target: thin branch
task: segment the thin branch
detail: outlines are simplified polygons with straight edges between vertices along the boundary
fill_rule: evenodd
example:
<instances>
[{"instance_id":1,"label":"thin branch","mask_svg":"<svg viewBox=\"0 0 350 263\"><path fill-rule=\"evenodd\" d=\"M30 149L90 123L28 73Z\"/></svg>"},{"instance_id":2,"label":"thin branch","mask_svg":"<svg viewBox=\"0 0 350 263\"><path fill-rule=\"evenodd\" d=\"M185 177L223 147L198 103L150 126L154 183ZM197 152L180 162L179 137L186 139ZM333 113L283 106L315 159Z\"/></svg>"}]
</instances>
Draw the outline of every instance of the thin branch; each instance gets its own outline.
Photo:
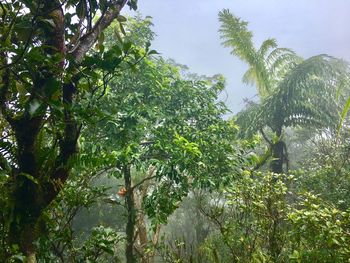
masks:
<instances>
[{"instance_id":1,"label":"thin branch","mask_svg":"<svg viewBox=\"0 0 350 263\"><path fill-rule=\"evenodd\" d=\"M113 1L111 5L104 15L98 20L91 30L81 37L73 51L71 53L74 59L77 64L81 63L86 53L87 53L97 40L101 32L105 29L117 18L125 4L129 1L127 0L120 1Z\"/></svg>"},{"instance_id":2,"label":"thin branch","mask_svg":"<svg viewBox=\"0 0 350 263\"><path fill-rule=\"evenodd\" d=\"M274 145L273 144L271 140L269 139L268 138L263 130L264 129L260 129L260 131L263 137L270 146Z\"/></svg>"},{"instance_id":3,"label":"thin branch","mask_svg":"<svg viewBox=\"0 0 350 263\"><path fill-rule=\"evenodd\" d=\"M149 174L149 176L145 178L138 183L134 185L131 189L133 190L144 183L145 182L149 180L151 180L157 177L157 175L153 175L153 174L156 169L156 167L153 167Z\"/></svg>"}]
</instances>

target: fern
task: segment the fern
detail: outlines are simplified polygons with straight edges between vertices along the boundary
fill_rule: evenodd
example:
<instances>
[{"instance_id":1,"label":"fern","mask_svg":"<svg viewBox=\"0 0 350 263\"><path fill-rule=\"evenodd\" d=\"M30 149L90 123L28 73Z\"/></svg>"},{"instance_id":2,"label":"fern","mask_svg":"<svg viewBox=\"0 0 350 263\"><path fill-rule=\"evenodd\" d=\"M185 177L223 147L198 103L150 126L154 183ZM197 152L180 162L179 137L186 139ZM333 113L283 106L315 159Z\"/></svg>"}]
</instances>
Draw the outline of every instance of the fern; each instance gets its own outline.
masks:
<instances>
[{"instance_id":1,"label":"fern","mask_svg":"<svg viewBox=\"0 0 350 263\"><path fill-rule=\"evenodd\" d=\"M223 40L223 46L231 48L231 53L247 63L249 67L243 76L243 83L256 86L260 97L260 103L250 103L247 108L237 115L237 122L241 127L241 135L250 136L267 126L274 130L280 130L284 127L295 126L336 127L340 119L344 118L349 106L349 100L341 115L340 112L345 99L339 97L339 87L345 79L349 79L349 69L348 64L341 60L327 55L320 55L304 60L291 49L278 47L276 39L266 39L257 50L254 45L252 32L247 29L248 23L230 13L229 9L224 9L219 14L219 20L221 24L219 31Z\"/></svg>"}]
</instances>

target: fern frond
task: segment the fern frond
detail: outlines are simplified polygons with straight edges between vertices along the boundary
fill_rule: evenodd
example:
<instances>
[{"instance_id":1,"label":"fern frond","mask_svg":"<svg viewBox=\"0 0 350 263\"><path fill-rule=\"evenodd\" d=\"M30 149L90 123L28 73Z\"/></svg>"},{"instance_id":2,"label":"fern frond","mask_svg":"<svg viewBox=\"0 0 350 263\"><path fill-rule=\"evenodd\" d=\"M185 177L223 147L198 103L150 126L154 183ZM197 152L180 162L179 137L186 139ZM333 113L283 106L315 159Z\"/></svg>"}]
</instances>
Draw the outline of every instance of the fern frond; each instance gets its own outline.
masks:
<instances>
[{"instance_id":1,"label":"fern frond","mask_svg":"<svg viewBox=\"0 0 350 263\"><path fill-rule=\"evenodd\" d=\"M258 79L257 81L256 70L255 72L254 68L249 68L244 74L242 78L243 83L247 84L248 85L257 85Z\"/></svg>"},{"instance_id":2,"label":"fern frond","mask_svg":"<svg viewBox=\"0 0 350 263\"><path fill-rule=\"evenodd\" d=\"M284 126L293 126L301 122L306 122L316 124L321 124L324 126L334 127L338 122L339 116L339 112L341 108L341 101L337 99L338 87L343 79L343 75L348 75L348 65L344 61L325 55L319 55L306 60L294 67L284 78L279 84L276 93L273 94L274 98L274 103L281 103L280 110L284 112Z\"/></svg>"},{"instance_id":3,"label":"fern frond","mask_svg":"<svg viewBox=\"0 0 350 263\"><path fill-rule=\"evenodd\" d=\"M274 49L277 48L277 43L276 39L268 39L264 41L258 51L258 52L261 57L265 57L267 54L267 53L270 49Z\"/></svg>"},{"instance_id":4,"label":"fern frond","mask_svg":"<svg viewBox=\"0 0 350 263\"><path fill-rule=\"evenodd\" d=\"M230 13L229 9L224 9L219 12L219 21L222 23L219 30L221 37L224 41L222 42L223 46L232 48L231 53L249 64L255 63L256 51L253 44L252 37L252 32L247 29L248 23L244 21Z\"/></svg>"}]
</instances>

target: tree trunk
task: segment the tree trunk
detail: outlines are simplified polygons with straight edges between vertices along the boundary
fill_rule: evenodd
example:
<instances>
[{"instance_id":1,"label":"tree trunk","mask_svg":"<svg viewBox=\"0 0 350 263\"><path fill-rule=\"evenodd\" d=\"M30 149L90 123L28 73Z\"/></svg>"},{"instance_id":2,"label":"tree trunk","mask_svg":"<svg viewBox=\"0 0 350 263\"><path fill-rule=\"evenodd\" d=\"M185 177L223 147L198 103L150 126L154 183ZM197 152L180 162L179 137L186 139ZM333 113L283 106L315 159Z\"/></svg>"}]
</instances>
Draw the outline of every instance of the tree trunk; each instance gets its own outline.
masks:
<instances>
[{"instance_id":1,"label":"tree trunk","mask_svg":"<svg viewBox=\"0 0 350 263\"><path fill-rule=\"evenodd\" d=\"M143 190L137 191L134 190L134 196L135 208L137 211L137 218L136 223L137 229L137 233L140 249L141 254L142 252L141 259L141 263L149 263L148 257L149 256L144 253L144 251L148 245L147 229L146 227L144 215L142 208Z\"/></svg>"},{"instance_id":2,"label":"tree trunk","mask_svg":"<svg viewBox=\"0 0 350 263\"><path fill-rule=\"evenodd\" d=\"M270 218L271 218L269 228L267 231L267 236L268 240L267 245L268 250L273 260L273 262L277 262L277 260L281 252L280 241L279 236L278 229L281 223L279 215L278 209L273 201L269 195L267 202L267 207ZM283 174L283 166L285 159L284 153L285 145L281 138L282 132L282 126L275 133L279 140L271 145L272 149L272 160L270 166L271 172L278 174ZM274 190L273 185L277 181L277 177L273 175L270 187L271 195Z\"/></svg>"},{"instance_id":3,"label":"tree trunk","mask_svg":"<svg viewBox=\"0 0 350 263\"><path fill-rule=\"evenodd\" d=\"M26 262L31 263L36 261L36 249L34 243L36 239L38 234L36 230L36 226L34 222L35 218L24 219L23 216L18 223L12 222L10 227L9 242L10 245L18 245L19 251L23 253L26 257Z\"/></svg>"},{"instance_id":4,"label":"tree trunk","mask_svg":"<svg viewBox=\"0 0 350 263\"><path fill-rule=\"evenodd\" d=\"M158 243L160 231L160 225L157 225L156 229L151 240L148 239L148 233L145 215L142 209L142 204L143 200L146 195L150 185L150 181L155 171L155 167L151 166L149 169L149 171L141 185L137 185L139 186L138 190L134 189L134 198L135 206L137 213L137 218L136 222L137 230L137 235L139 243L140 252L142 255L140 263L154 263L154 254L155 256L154 249ZM152 244L152 250L146 252L146 249Z\"/></svg>"},{"instance_id":5,"label":"tree trunk","mask_svg":"<svg viewBox=\"0 0 350 263\"><path fill-rule=\"evenodd\" d=\"M42 122L43 116L31 117L29 113L25 112L22 117L10 122L14 131L17 143L17 154L18 168L12 170L14 178L10 196L13 203L12 212L12 217L10 221L8 241L9 246L17 245L22 253L27 256L29 262L34 262L35 256L35 249L34 242L39 234L36 230L36 225L43 209L47 205L43 196L44 190L39 187L40 181L40 168L37 164L37 147L36 142Z\"/></svg>"},{"instance_id":6,"label":"tree trunk","mask_svg":"<svg viewBox=\"0 0 350 263\"><path fill-rule=\"evenodd\" d=\"M136 218L135 207L131 178L130 165L126 165L123 167L124 181L125 181L126 193L125 199L127 211L127 215L126 236L126 249L125 253L126 257L126 262L129 263L135 263L136 261L134 254L134 235Z\"/></svg>"},{"instance_id":7,"label":"tree trunk","mask_svg":"<svg viewBox=\"0 0 350 263\"><path fill-rule=\"evenodd\" d=\"M279 140L279 141L272 145L272 158L271 165L270 167L272 172L280 174L283 173L284 152L284 145L283 141Z\"/></svg>"},{"instance_id":8,"label":"tree trunk","mask_svg":"<svg viewBox=\"0 0 350 263\"><path fill-rule=\"evenodd\" d=\"M156 227L155 231L153 235L152 241L153 249L149 256L149 263L154 263L155 259L155 248L157 247L160 235L161 226L159 223Z\"/></svg>"},{"instance_id":9,"label":"tree trunk","mask_svg":"<svg viewBox=\"0 0 350 263\"><path fill-rule=\"evenodd\" d=\"M281 139L282 131L282 127L279 127L274 131L278 139L277 142L273 142L271 146L272 150L272 160L270 166L270 168L271 172L280 174L283 173L284 152L284 143Z\"/></svg>"},{"instance_id":10,"label":"tree trunk","mask_svg":"<svg viewBox=\"0 0 350 263\"><path fill-rule=\"evenodd\" d=\"M137 209L138 213L137 220L136 222L139 242L140 246L140 250L142 253L141 263L153 263L155 254L154 250L158 243L160 233L161 225L157 225L151 241L151 243L148 238L148 233L146 225L146 221L145 216L142 210L142 201L147 192L148 186L149 185L144 185L138 196L134 193L135 201L135 208ZM145 254L145 249L151 244L152 246L152 250L146 253Z\"/></svg>"}]
</instances>

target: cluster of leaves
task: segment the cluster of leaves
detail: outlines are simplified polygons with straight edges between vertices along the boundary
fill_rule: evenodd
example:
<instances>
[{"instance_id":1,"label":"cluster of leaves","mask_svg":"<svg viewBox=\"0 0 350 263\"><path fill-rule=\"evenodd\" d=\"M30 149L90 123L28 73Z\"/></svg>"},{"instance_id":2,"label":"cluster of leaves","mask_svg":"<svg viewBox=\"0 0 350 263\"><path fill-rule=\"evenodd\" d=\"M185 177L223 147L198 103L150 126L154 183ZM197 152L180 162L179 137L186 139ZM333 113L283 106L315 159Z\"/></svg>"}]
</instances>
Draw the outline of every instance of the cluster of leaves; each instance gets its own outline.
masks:
<instances>
[{"instance_id":1,"label":"cluster of leaves","mask_svg":"<svg viewBox=\"0 0 350 263\"><path fill-rule=\"evenodd\" d=\"M295 190L296 177L271 174L256 173L251 175L247 174L238 180L221 195L217 197L217 202L208 201L201 204L201 211L212 223L217 232L212 230L210 235L203 244L203 249L211 258L212 262L221 262L228 257L230 261L237 262L314 262L320 260L324 262L343 262L349 259L350 255L348 247L349 212L340 210L333 205L309 193L301 193Z\"/></svg>"},{"instance_id":2,"label":"cluster of leaves","mask_svg":"<svg viewBox=\"0 0 350 263\"><path fill-rule=\"evenodd\" d=\"M314 262L322 259L323 262L345 262L349 260L350 256L350 250L348 245L350 241L348 230L350 226L350 215L349 211L343 211L339 210L333 205L328 203L314 195L307 193L302 196L297 208L292 209L288 215L288 219L291 224L291 228L289 235L291 242L291 249L293 252L289 257L292 262Z\"/></svg>"},{"instance_id":3,"label":"cluster of leaves","mask_svg":"<svg viewBox=\"0 0 350 263\"><path fill-rule=\"evenodd\" d=\"M41 232L46 234L41 236L37 243L38 253L37 257L45 262L51 262L59 259L63 262L71 260L75 262L82 260L89 260L92 262L97 262L104 259L107 255L115 256L115 250L124 239L117 233L119 229L115 223L107 220L109 224L104 223L103 217L113 215L113 213L120 213L122 210L115 209L109 212L107 209L99 210L99 214L95 215L92 223L89 223L88 212L100 204L107 205L104 201L110 191L108 187L101 183L101 177L104 173L97 169L94 171L92 166L89 174L85 170L86 166L82 166L80 170L74 172L62 191L59 196L42 217ZM123 219L119 224L123 225Z\"/></svg>"}]
</instances>

